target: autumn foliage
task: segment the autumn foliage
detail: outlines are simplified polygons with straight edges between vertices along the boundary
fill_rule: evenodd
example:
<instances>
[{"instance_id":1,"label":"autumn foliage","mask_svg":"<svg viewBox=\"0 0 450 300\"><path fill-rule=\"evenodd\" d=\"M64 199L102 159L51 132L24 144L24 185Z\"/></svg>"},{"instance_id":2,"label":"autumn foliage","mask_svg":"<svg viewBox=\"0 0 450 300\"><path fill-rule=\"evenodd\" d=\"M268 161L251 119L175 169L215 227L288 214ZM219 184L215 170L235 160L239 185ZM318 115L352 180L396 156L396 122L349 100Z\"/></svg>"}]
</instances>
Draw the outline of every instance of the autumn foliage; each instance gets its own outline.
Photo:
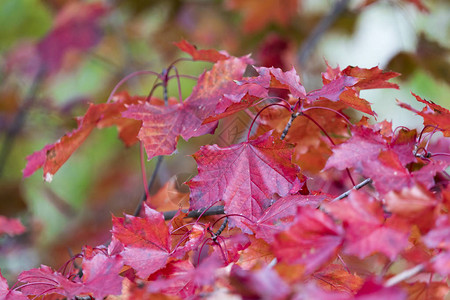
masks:
<instances>
[{"instance_id":1,"label":"autumn foliage","mask_svg":"<svg viewBox=\"0 0 450 300\"><path fill-rule=\"evenodd\" d=\"M306 92L295 69L285 72L278 68L256 67L249 56L237 57L214 50L198 50L187 41L175 43L195 60L210 61L213 67L200 75L190 96L184 99L131 96L126 92L117 93L106 103L90 105L85 115L78 119L78 127L57 141L28 156L24 174L25 178L42 167L45 180L49 181L96 127L116 126L121 139L127 147L139 142L143 145L148 159L175 153L179 138L186 140L214 132L220 119L238 117L239 112L253 112L253 120L246 139L226 147L203 145L193 156L198 166L198 174L186 183L190 190L189 201L172 216L157 198L149 195L137 215L112 216L111 240L107 245L87 246L58 270L46 266L22 272L15 287L10 289L2 278L1 299L27 299L31 295L55 300L59 296L70 298L88 296L99 299L121 295L123 299L140 299L153 297L186 298L201 296L214 297L223 293L240 295L244 298L287 299L405 299L417 292L431 294L436 299L446 293L450 264L449 217L450 193L446 169L449 165L448 152L435 152L432 136L440 132L447 138L450 134L450 111L414 94L426 107L420 111L402 103L398 104L424 118L424 129L393 128L387 121L369 123L367 117L355 121L347 114L353 109L376 117L369 102L359 96L362 89L399 88L388 80L400 74L373 68L346 67L342 69L329 66L322 74L323 86L317 90ZM156 76L163 89L180 75L172 76L175 64ZM19 222L2 218L1 229L12 234L25 230ZM449 146L448 140L442 137L439 142ZM327 182L332 186L326 190L321 189ZM279 97L282 90L290 97ZM212 216L206 212L219 208ZM245 75L250 67L254 75Z\"/></svg>"}]
</instances>

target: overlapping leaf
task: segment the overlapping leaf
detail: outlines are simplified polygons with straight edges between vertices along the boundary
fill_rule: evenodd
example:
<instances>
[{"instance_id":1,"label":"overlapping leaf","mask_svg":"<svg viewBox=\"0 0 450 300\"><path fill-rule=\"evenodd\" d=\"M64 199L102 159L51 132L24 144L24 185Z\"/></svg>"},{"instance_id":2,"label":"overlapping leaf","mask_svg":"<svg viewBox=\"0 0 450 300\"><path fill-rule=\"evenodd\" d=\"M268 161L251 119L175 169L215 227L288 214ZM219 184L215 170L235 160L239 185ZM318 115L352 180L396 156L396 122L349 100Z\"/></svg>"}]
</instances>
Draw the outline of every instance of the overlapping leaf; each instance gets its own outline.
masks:
<instances>
[{"instance_id":1,"label":"overlapping leaf","mask_svg":"<svg viewBox=\"0 0 450 300\"><path fill-rule=\"evenodd\" d=\"M369 69L349 66L340 72L339 68L333 69L329 67L326 73L322 74L324 86L319 90L308 93L307 98L309 102L324 98L333 101L340 101L351 107L360 111L371 115L375 115L370 106L369 102L359 97L360 90L380 88L394 88L398 89L398 85L387 82L390 79L399 76L399 73L391 72L385 72L377 67Z\"/></svg>"},{"instance_id":2,"label":"overlapping leaf","mask_svg":"<svg viewBox=\"0 0 450 300\"><path fill-rule=\"evenodd\" d=\"M316 208L327 198L325 195L289 195L279 199L265 211L263 215L254 223L245 222L246 225L254 231L256 237L264 240L271 244L274 240L274 236L289 226L293 218L297 212L297 207L302 206L308 206ZM287 217L291 217L289 221Z\"/></svg>"},{"instance_id":3,"label":"overlapping leaf","mask_svg":"<svg viewBox=\"0 0 450 300\"><path fill-rule=\"evenodd\" d=\"M352 136L348 141L333 148L333 154L328 160L325 167L327 169L334 167L340 170L344 170L347 168L353 168L365 176L372 178L377 189L381 193L386 193L392 190L400 190L405 187L412 186L413 179L410 173L403 165L416 159L413 154L413 147L415 143L415 134L401 133L396 138L386 137L382 136L379 131L375 131L369 128L363 127L355 127L352 131ZM358 152L353 150L358 148Z\"/></svg>"},{"instance_id":4,"label":"overlapping leaf","mask_svg":"<svg viewBox=\"0 0 450 300\"><path fill-rule=\"evenodd\" d=\"M110 256L100 252L91 258L83 260L83 277L80 279L76 277L72 280L62 274L51 269L50 267L42 265L40 268L22 272L17 279L26 284L21 287L22 293L26 295L34 295L39 296L44 295L57 294L72 298L81 294L88 294L100 299L108 295L115 295L120 294L123 277L118 275L123 265L121 256Z\"/></svg>"},{"instance_id":5,"label":"overlapping leaf","mask_svg":"<svg viewBox=\"0 0 450 300\"><path fill-rule=\"evenodd\" d=\"M369 197L364 193L357 191L353 191L348 198L337 202L326 204L324 208L335 217L342 221L345 229L345 235L344 252L348 254L355 255L361 258L364 258L376 252L383 253L392 260L406 247L409 234L407 226L398 220L396 220L392 217L386 219L380 203Z\"/></svg>"},{"instance_id":6,"label":"overlapping leaf","mask_svg":"<svg viewBox=\"0 0 450 300\"><path fill-rule=\"evenodd\" d=\"M94 46L101 40L102 34L102 30L100 26L100 19L107 11L107 7L100 3L85 3L73 2L65 7L56 18L53 30L37 45L38 52L46 71L51 72L59 70L63 61L65 54L70 50L83 50L85 51ZM78 13L83 10L83 14Z\"/></svg>"},{"instance_id":7,"label":"overlapping leaf","mask_svg":"<svg viewBox=\"0 0 450 300\"><path fill-rule=\"evenodd\" d=\"M426 131L431 131L435 128L438 130L443 132L444 136L450 137L450 112L449 110L438 105L431 101L428 101L413 93L412 93L418 102L424 103L426 106L420 111L413 108L410 105L400 102L399 103L400 106L413 112L423 117L424 121L424 126L430 126L430 128L427 128Z\"/></svg>"},{"instance_id":8,"label":"overlapping leaf","mask_svg":"<svg viewBox=\"0 0 450 300\"><path fill-rule=\"evenodd\" d=\"M191 209L197 209L210 206L219 201L225 201L225 211L230 214L241 214L252 220L258 219L269 206L271 197L275 193L284 196L289 192L297 178L299 168L291 163L292 149L289 145L271 136L269 132L255 139L225 148L220 148L216 145L202 147L194 156L198 164L199 174L187 183L191 190ZM233 218L233 224L245 229L242 218Z\"/></svg>"},{"instance_id":9,"label":"overlapping leaf","mask_svg":"<svg viewBox=\"0 0 450 300\"><path fill-rule=\"evenodd\" d=\"M266 0L262 2L258 0L227 0L227 6L231 9L241 11L244 17L244 22L243 27L246 32L252 32L260 30L272 22L281 25L286 26L289 22L297 13L299 2L294 0Z\"/></svg>"},{"instance_id":10,"label":"overlapping leaf","mask_svg":"<svg viewBox=\"0 0 450 300\"><path fill-rule=\"evenodd\" d=\"M125 93L119 95L114 98L115 101L111 103L91 104L83 117L77 119L78 123L78 128L63 136L60 140L53 144L46 145L43 149L32 154L27 157L27 164L23 172L24 177L30 176L38 169L43 167L44 171L44 179L50 182L54 175L73 153L87 138L95 127L101 128L113 125L117 125L119 132L119 136L127 146L131 145L137 141L136 136L141 122L127 119L121 117L121 112L125 110L127 105L136 103L143 98L137 97L131 97Z\"/></svg>"},{"instance_id":11,"label":"overlapping leaf","mask_svg":"<svg viewBox=\"0 0 450 300\"><path fill-rule=\"evenodd\" d=\"M344 238L344 231L341 226L337 225L329 216L318 210L308 207L299 207L296 220L288 229L276 236L276 241L273 245L273 251L281 262L301 264L305 266L305 272L308 274L315 271L326 263L334 259L339 250Z\"/></svg>"},{"instance_id":12,"label":"overlapping leaf","mask_svg":"<svg viewBox=\"0 0 450 300\"><path fill-rule=\"evenodd\" d=\"M0 299L5 300L28 300L29 298L25 296L22 292L18 291L10 290L8 286L7 280L0 274Z\"/></svg>"},{"instance_id":13,"label":"overlapping leaf","mask_svg":"<svg viewBox=\"0 0 450 300\"><path fill-rule=\"evenodd\" d=\"M138 276L142 278L146 278L151 274L165 266L172 254L169 230L165 222L162 214L144 205L144 217L142 218L128 215L124 218L113 217L113 226L112 233L114 237L124 245L124 249L121 254L126 264L134 268Z\"/></svg>"},{"instance_id":14,"label":"overlapping leaf","mask_svg":"<svg viewBox=\"0 0 450 300\"><path fill-rule=\"evenodd\" d=\"M202 125L203 121L214 113L216 107L223 97L223 95L230 87L235 85L234 80L241 80L247 64L250 60L245 57L243 58L232 58L217 62L210 71L207 71L201 75L192 93L184 102L167 106L144 103L129 106L127 110L123 113L124 117L143 121L138 137L144 144L149 159L158 155L170 155L175 151L178 138L181 136L185 140L213 132L218 122Z\"/></svg>"},{"instance_id":15,"label":"overlapping leaf","mask_svg":"<svg viewBox=\"0 0 450 300\"><path fill-rule=\"evenodd\" d=\"M214 49L202 49L198 50L196 47L185 40L176 43L173 43L181 50L187 53L192 57L194 61L198 60L205 61L214 62L214 63L220 60L228 59L230 56L227 52L223 51L218 51Z\"/></svg>"},{"instance_id":16,"label":"overlapping leaf","mask_svg":"<svg viewBox=\"0 0 450 300\"><path fill-rule=\"evenodd\" d=\"M0 216L0 235L7 234L11 236L14 235L18 235L23 233L26 229L22 224L19 219L8 218L3 216Z\"/></svg>"},{"instance_id":17,"label":"overlapping leaf","mask_svg":"<svg viewBox=\"0 0 450 300\"><path fill-rule=\"evenodd\" d=\"M193 297L197 291L213 284L216 277L214 272L224 264L218 256L211 256L202 261L196 268L188 261L175 261L169 264L163 269L150 276L149 281L148 291L153 292L162 292L169 295L177 295L186 298Z\"/></svg>"}]
</instances>

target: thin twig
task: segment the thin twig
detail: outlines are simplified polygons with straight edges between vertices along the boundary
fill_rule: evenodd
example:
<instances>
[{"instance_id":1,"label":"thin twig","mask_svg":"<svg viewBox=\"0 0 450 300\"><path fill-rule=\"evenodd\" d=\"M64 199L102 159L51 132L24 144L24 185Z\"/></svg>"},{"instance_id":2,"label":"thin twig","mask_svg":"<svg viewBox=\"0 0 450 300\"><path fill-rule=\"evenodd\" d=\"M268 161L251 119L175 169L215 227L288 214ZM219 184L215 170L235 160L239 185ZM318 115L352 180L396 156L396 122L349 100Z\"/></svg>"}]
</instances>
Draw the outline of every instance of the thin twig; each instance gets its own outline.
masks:
<instances>
[{"instance_id":1,"label":"thin twig","mask_svg":"<svg viewBox=\"0 0 450 300\"><path fill-rule=\"evenodd\" d=\"M219 229L218 229L216 233L213 234L212 239L215 243L216 241L216 240L221 234L226 227L228 223L228 218L227 216Z\"/></svg>"},{"instance_id":2,"label":"thin twig","mask_svg":"<svg viewBox=\"0 0 450 300\"><path fill-rule=\"evenodd\" d=\"M201 209L189 212L188 213L188 209L184 209L181 211L189 214L185 217L188 218L198 218L201 214L202 216L219 215L224 214L224 208L225 207L223 205L215 206L210 207L206 212L205 209ZM171 220L177 214L178 210L174 210L172 211L167 211L163 213L164 215L164 219L167 220Z\"/></svg>"},{"instance_id":3,"label":"thin twig","mask_svg":"<svg viewBox=\"0 0 450 300\"><path fill-rule=\"evenodd\" d=\"M339 196L335 198L330 203L338 201L347 197L348 197L352 190L358 190L368 184L372 182L372 179L370 178L368 178L366 179L360 183L356 185L351 189L345 192Z\"/></svg>"},{"instance_id":4,"label":"thin twig","mask_svg":"<svg viewBox=\"0 0 450 300\"><path fill-rule=\"evenodd\" d=\"M290 120L288 122L286 126L283 131L280 139L283 140L286 136L289 130L292 125L293 121L300 115L300 112L296 112L292 114L291 115Z\"/></svg>"},{"instance_id":5,"label":"thin twig","mask_svg":"<svg viewBox=\"0 0 450 300\"><path fill-rule=\"evenodd\" d=\"M329 14L325 16L315 28L303 43L298 56L299 66L303 67L307 61L312 51L315 47L320 39L329 28L336 20L341 13L344 12L348 4L349 0L340 0L335 2L335 3Z\"/></svg>"},{"instance_id":6,"label":"thin twig","mask_svg":"<svg viewBox=\"0 0 450 300\"><path fill-rule=\"evenodd\" d=\"M41 66L35 77L22 105L16 115L11 125L8 129L5 136L0 153L0 178L10 153L13 148L14 142L17 136L22 129L25 122L26 117L30 108L34 102L37 97L37 93L45 75L45 68Z\"/></svg>"},{"instance_id":7,"label":"thin twig","mask_svg":"<svg viewBox=\"0 0 450 300\"><path fill-rule=\"evenodd\" d=\"M154 171L153 172L151 177L148 183L147 189L150 191L153 185L156 180L156 176L157 174L164 157L165 156L158 156ZM134 216L138 216L139 215L141 210L142 210L143 202L145 202L147 198L145 191L134 213Z\"/></svg>"},{"instance_id":8,"label":"thin twig","mask_svg":"<svg viewBox=\"0 0 450 300\"><path fill-rule=\"evenodd\" d=\"M390 287L395 285L405 280L410 278L415 275L424 270L425 266L424 264L420 264L412 268L406 270L398 274L386 281L385 285L386 287Z\"/></svg>"}]
</instances>

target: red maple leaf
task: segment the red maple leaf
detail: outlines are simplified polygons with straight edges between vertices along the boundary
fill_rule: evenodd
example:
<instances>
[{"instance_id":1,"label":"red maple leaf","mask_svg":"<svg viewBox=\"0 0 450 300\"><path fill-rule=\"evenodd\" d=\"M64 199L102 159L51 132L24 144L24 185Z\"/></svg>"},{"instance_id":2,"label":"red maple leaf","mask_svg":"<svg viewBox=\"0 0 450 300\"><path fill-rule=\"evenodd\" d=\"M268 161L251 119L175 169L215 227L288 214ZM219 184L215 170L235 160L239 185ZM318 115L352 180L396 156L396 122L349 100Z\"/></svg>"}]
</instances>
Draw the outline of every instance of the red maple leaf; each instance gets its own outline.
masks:
<instances>
[{"instance_id":1,"label":"red maple leaf","mask_svg":"<svg viewBox=\"0 0 450 300\"><path fill-rule=\"evenodd\" d=\"M156 211L144 204L144 210L143 217L136 217L129 215L125 215L125 218L118 218L113 216L113 226L112 231L113 237L119 241L125 248L119 253L123 258L124 263L135 269L138 276L142 278L146 278L153 273L164 267L170 260L183 257L187 252L198 246L203 238L205 233L204 229L195 226L188 231L189 235L187 242L172 249L172 238L169 227L165 223L163 214Z\"/></svg>"},{"instance_id":2,"label":"red maple leaf","mask_svg":"<svg viewBox=\"0 0 450 300\"><path fill-rule=\"evenodd\" d=\"M214 63L220 60L222 60L230 58L230 55L225 51L218 51L214 49L204 49L198 50L196 47L185 40L181 41L173 44L176 46L181 50L187 53L192 57L195 62L197 60L213 62Z\"/></svg>"},{"instance_id":3,"label":"red maple leaf","mask_svg":"<svg viewBox=\"0 0 450 300\"><path fill-rule=\"evenodd\" d=\"M349 273L343 265L337 264L330 264L315 273L311 277L311 281L313 281L318 285L325 289L325 290L346 292L350 295L355 294L361 287L364 281L361 277L356 274Z\"/></svg>"},{"instance_id":4,"label":"red maple leaf","mask_svg":"<svg viewBox=\"0 0 450 300\"><path fill-rule=\"evenodd\" d=\"M86 3L72 2L61 11L56 18L53 29L45 38L41 40L37 46L38 52L46 71L51 72L59 70L63 61L65 54L70 50L74 50L85 51L96 45L101 40L102 32L99 22L101 17L107 12L107 8L101 3Z\"/></svg>"},{"instance_id":5,"label":"red maple leaf","mask_svg":"<svg viewBox=\"0 0 450 300\"><path fill-rule=\"evenodd\" d=\"M384 254L392 260L407 246L409 232L402 222L399 224L393 217L385 219L381 204L360 191L352 191L349 197L338 202L330 203L324 205L325 210L329 212L335 217L342 221L345 229L345 235L344 252L348 254L355 255L360 258L364 258L374 253L379 252Z\"/></svg>"},{"instance_id":6,"label":"red maple leaf","mask_svg":"<svg viewBox=\"0 0 450 300\"><path fill-rule=\"evenodd\" d=\"M273 251L281 262L300 264L305 265L305 273L310 274L328 262L335 258L343 241L344 235L344 231L341 226L335 224L331 217L316 209L308 207L299 207L297 213L297 217L290 227L276 236L276 241L273 245Z\"/></svg>"},{"instance_id":7,"label":"red maple leaf","mask_svg":"<svg viewBox=\"0 0 450 300\"><path fill-rule=\"evenodd\" d=\"M165 266L172 254L169 230L164 220L164 216L160 213L144 205L144 217L136 217L129 215L125 215L125 218L118 218L113 216L113 224L112 233L114 237L124 245L124 249L121 253L124 259L124 263L134 268L138 276L142 278L146 278L151 274Z\"/></svg>"},{"instance_id":8,"label":"red maple leaf","mask_svg":"<svg viewBox=\"0 0 450 300\"><path fill-rule=\"evenodd\" d=\"M119 274L122 268L123 264L122 258L118 255L112 256L106 255L100 252L90 259L84 259L82 265L83 275L82 279L84 292L87 292L91 294L97 299L102 299L108 295L117 295L121 294L123 277L119 276Z\"/></svg>"},{"instance_id":9,"label":"red maple leaf","mask_svg":"<svg viewBox=\"0 0 450 300\"><path fill-rule=\"evenodd\" d=\"M406 220L410 223L418 226L423 234L429 231L435 223L436 216L435 211L438 201L431 192L425 189L423 185L415 185L410 188L405 188L398 192L393 191L385 195L386 210Z\"/></svg>"},{"instance_id":10,"label":"red maple leaf","mask_svg":"<svg viewBox=\"0 0 450 300\"><path fill-rule=\"evenodd\" d=\"M433 259L432 265L434 270L443 276L447 276L450 275L450 219L448 215L441 215L436 222L435 228L431 230L428 234L423 237L423 241L428 247L440 249L442 252L435 256Z\"/></svg>"},{"instance_id":11,"label":"red maple leaf","mask_svg":"<svg viewBox=\"0 0 450 300\"><path fill-rule=\"evenodd\" d=\"M274 236L289 226L297 211L297 207L302 206L310 206L316 208L328 197L324 195L289 195L279 199L265 211L257 221L253 223L243 221L255 234L256 238L260 238L269 243L274 243Z\"/></svg>"},{"instance_id":12,"label":"red maple leaf","mask_svg":"<svg viewBox=\"0 0 450 300\"><path fill-rule=\"evenodd\" d=\"M244 270L239 265L233 265L230 272L230 282L237 294L241 295L243 299L286 299L290 292L290 286L272 269L267 267L256 271Z\"/></svg>"},{"instance_id":13,"label":"red maple leaf","mask_svg":"<svg viewBox=\"0 0 450 300\"><path fill-rule=\"evenodd\" d=\"M244 31L249 33L263 29L267 25L272 22L281 25L286 26L293 17L297 14L299 2L294 0L266 0L262 1L256 0L228 0L226 4L231 9L241 11L244 17L243 26Z\"/></svg>"},{"instance_id":14,"label":"red maple leaf","mask_svg":"<svg viewBox=\"0 0 450 300\"><path fill-rule=\"evenodd\" d=\"M170 155L175 151L178 138L181 136L185 140L211 132L217 127L217 122L209 124L202 125L203 121L211 115L213 115L216 107L219 102L228 89L235 84L232 80L241 80L247 64L247 59L243 58L231 58L226 60L222 60L216 63L210 71L207 71L201 75L192 93L184 102L167 106L144 103L129 106L127 110L123 113L124 117L143 121L138 137L144 144L149 159L158 155Z\"/></svg>"},{"instance_id":15,"label":"red maple leaf","mask_svg":"<svg viewBox=\"0 0 450 300\"><path fill-rule=\"evenodd\" d=\"M153 293L158 292L173 295L177 295L186 298L194 296L198 289L202 289L213 284L216 278L215 271L223 265L222 260L216 256L209 256L196 267L195 267L188 261L175 261L170 263L163 269L153 274L149 278L148 291Z\"/></svg>"},{"instance_id":16,"label":"red maple leaf","mask_svg":"<svg viewBox=\"0 0 450 300\"><path fill-rule=\"evenodd\" d=\"M102 128L113 125L117 126L119 130L119 137L124 141L126 145L131 145L137 141L136 136L140 121L126 119L121 117L121 112L125 110L127 105L136 103L143 98L137 97L130 97L127 93L123 93L114 97L115 101L111 103L91 104L84 116L77 119L78 123L78 128L65 135L56 143L47 145L42 149L32 154L27 157L27 164L23 172L24 177L30 176L38 169L43 167L44 171L44 180L51 181L54 175L73 153L86 139L95 127Z\"/></svg>"},{"instance_id":17,"label":"red maple leaf","mask_svg":"<svg viewBox=\"0 0 450 300\"><path fill-rule=\"evenodd\" d=\"M450 137L450 111L438 105L431 101L428 101L413 93L411 94L416 98L418 102L424 103L426 106L420 111L413 108L409 105L398 101L398 104L402 107L411 111L423 117L424 121L424 126L429 126L429 128L426 128L425 131L431 131L435 128L438 130L443 132L444 136Z\"/></svg>"},{"instance_id":18,"label":"red maple leaf","mask_svg":"<svg viewBox=\"0 0 450 300\"><path fill-rule=\"evenodd\" d=\"M0 274L0 299L3 300L28 300L29 298L25 296L22 292L13 290L10 290L8 286L7 280Z\"/></svg>"},{"instance_id":19,"label":"red maple leaf","mask_svg":"<svg viewBox=\"0 0 450 300\"><path fill-rule=\"evenodd\" d=\"M26 229L22 224L19 219L8 218L3 216L0 216L0 235L5 234L7 234L11 236L16 235L22 234Z\"/></svg>"},{"instance_id":20,"label":"red maple leaf","mask_svg":"<svg viewBox=\"0 0 450 300\"><path fill-rule=\"evenodd\" d=\"M73 298L82 293L83 288L81 283L71 281L60 273L55 271L49 267L41 264L42 267L22 272L18 277L18 281L25 283L21 289L22 293L26 295L47 295L55 293L65 296L68 298Z\"/></svg>"},{"instance_id":21,"label":"red maple leaf","mask_svg":"<svg viewBox=\"0 0 450 300\"><path fill-rule=\"evenodd\" d=\"M100 299L108 295L117 295L121 293L121 288L123 277L118 275L123 265L122 258L116 255L112 256L99 252L92 257L83 259L83 275L82 279L76 277L71 280L62 274L53 270L49 267L43 265L38 269L33 269L23 272L19 275L18 280L26 284L19 288L26 295L35 295L39 296L43 295L58 294L71 298L81 294L88 294Z\"/></svg>"},{"instance_id":22,"label":"red maple leaf","mask_svg":"<svg viewBox=\"0 0 450 300\"><path fill-rule=\"evenodd\" d=\"M407 300L407 294L403 290L398 287L386 287L382 284L372 278L369 278L358 292L354 297L355 300L375 300L382 299L403 300Z\"/></svg>"},{"instance_id":23,"label":"red maple leaf","mask_svg":"<svg viewBox=\"0 0 450 300\"><path fill-rule=\"evenodd\" d=\"M413 153L415 141L415 134L401 133L393 137L380 135L380 130L376 131L366 127L354 127L352 130L352 137L345 142L333 148L333 153L326 163L325 170L334 167L340 170L344 170L347 168L353 168L364 176L372 178L378 191L383 194L393 190L400 190L405 187L409 187L413 185L413 177L410 173L403 165L415 160ZM400 132L404 131L403 128ZM353 150L358 149L358 151Z\"/></svg>"},{"instance_id":24,"label":"red maple leaf","mask_svg":"<svg viewBox=\"0 0 450 300\"><path fill-rule=\"evenodd\" d=\"M339 67L333 69L328 66L327 72L322 74L323 81L324 85L321 89L308 93L307 98L309 102L324 98L333 101L340 101L351 107L360 111L371 115L375 115L370 106L370 103L359 97L360 90L380 88L394 88L399 89L398 85L386 81L390 79L399 76L399 73L391 72L385 72L377 67L367 69L349 66L340 72Z\"/></svg>"},{"instance_id":25,"label":"red maple leaf","mask_svg":"<svg viewBox=\"0 0 450 300\"><path fill-rule=\"evenodd\" d=\"M225 148L220 148L216 145L203 146L198 152L193 155L198 164L198 175L187 183L191 190L191 209L198 209L210 206L219 201L224 200L226 213L243 215L252 220L258 219L269 206L272 195L276 193L282 196L287 195L297 178L300 169L291 163L292 149L288 144L275 138L269 132L255 139ZM246 228L241 219L233 217L233 225L242 228Z\"/></svg>"}]
</instances>

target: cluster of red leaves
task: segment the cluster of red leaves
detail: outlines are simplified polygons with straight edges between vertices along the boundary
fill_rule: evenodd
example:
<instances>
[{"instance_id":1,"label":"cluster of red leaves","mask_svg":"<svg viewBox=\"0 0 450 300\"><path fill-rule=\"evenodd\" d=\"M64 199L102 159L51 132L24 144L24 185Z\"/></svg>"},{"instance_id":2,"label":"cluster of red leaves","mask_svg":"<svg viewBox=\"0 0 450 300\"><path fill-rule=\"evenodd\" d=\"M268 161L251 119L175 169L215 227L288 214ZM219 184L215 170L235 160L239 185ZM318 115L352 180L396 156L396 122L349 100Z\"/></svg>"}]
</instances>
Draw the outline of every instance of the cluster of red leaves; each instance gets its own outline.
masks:
<instances>
[{"instance_id":1,"label":"cluster of red leaves","mask_svg":"<svg viewBox=\"0 0 450 300\"><path fill-rule=\"evenodd\" d=\"M123 299L140 299L163 294L174 299L203 295L216 296L223 292L249 298L284 299L403 299L424 293L438 299L447 293L450 258L450 189L446 169L449 165L448 153L432 153L426 138L439 131L448 137L449 111L416 95L417 100L428 106L418 112L405 104L400 104L424 117L424 130L418 135L416 131L403 128L393 130L388 122L369 124L366 117L356 124L351 124L343 110L354 109L375 116L368 102L360 97L360 90L376 88L399 88L388 80L398 75L378 68L366 69L355 67L328 69L323 75L323 88L306 93L295 70L285 72L276 68L254 67L258 76L244 78L244 71L252 61L249 57L233 57L226 53L213 50L198 50L184 40L176 45L197 60L214 62L212 69L204 72L188 98L177 102L119 95L110 103L91 105L86 115L78 120L78 128L58 141L29 156L23 175L27 176L44 166L44 179L50 179L95 127L117 126L122 140L129 146L140 139L149 157L173 154L180 135L184 140L214 132L218 120L243 111L257 111L248 140L224 148L214 145L204 145L193 155L198 165L198 175L186 183L190 188L190 211L223 204L226 215L191 219L181 210L167 224L164 215L145 204L140 216L113 217L112 240L108 247L86 248L67 264L76 267L57 271L45 266L20 273L18 280L24 284L10 290L2 277L0 295L5 299L24 299L28 296L60 295L71 298L77 295L89 295L100 299L105 296L122 294ZM347 175L343 170L359 178L370 178L374 185L338 198L340 193L353 187L340 178L341 189L333 188L309 191L308 181L323 182ZM289 99L272 96L276 90L288 91ZM72 263L77 257L82 259L81 267ZM448 150L448 140L444 138L441 147Z\"/></svg>"}]
</instances>

